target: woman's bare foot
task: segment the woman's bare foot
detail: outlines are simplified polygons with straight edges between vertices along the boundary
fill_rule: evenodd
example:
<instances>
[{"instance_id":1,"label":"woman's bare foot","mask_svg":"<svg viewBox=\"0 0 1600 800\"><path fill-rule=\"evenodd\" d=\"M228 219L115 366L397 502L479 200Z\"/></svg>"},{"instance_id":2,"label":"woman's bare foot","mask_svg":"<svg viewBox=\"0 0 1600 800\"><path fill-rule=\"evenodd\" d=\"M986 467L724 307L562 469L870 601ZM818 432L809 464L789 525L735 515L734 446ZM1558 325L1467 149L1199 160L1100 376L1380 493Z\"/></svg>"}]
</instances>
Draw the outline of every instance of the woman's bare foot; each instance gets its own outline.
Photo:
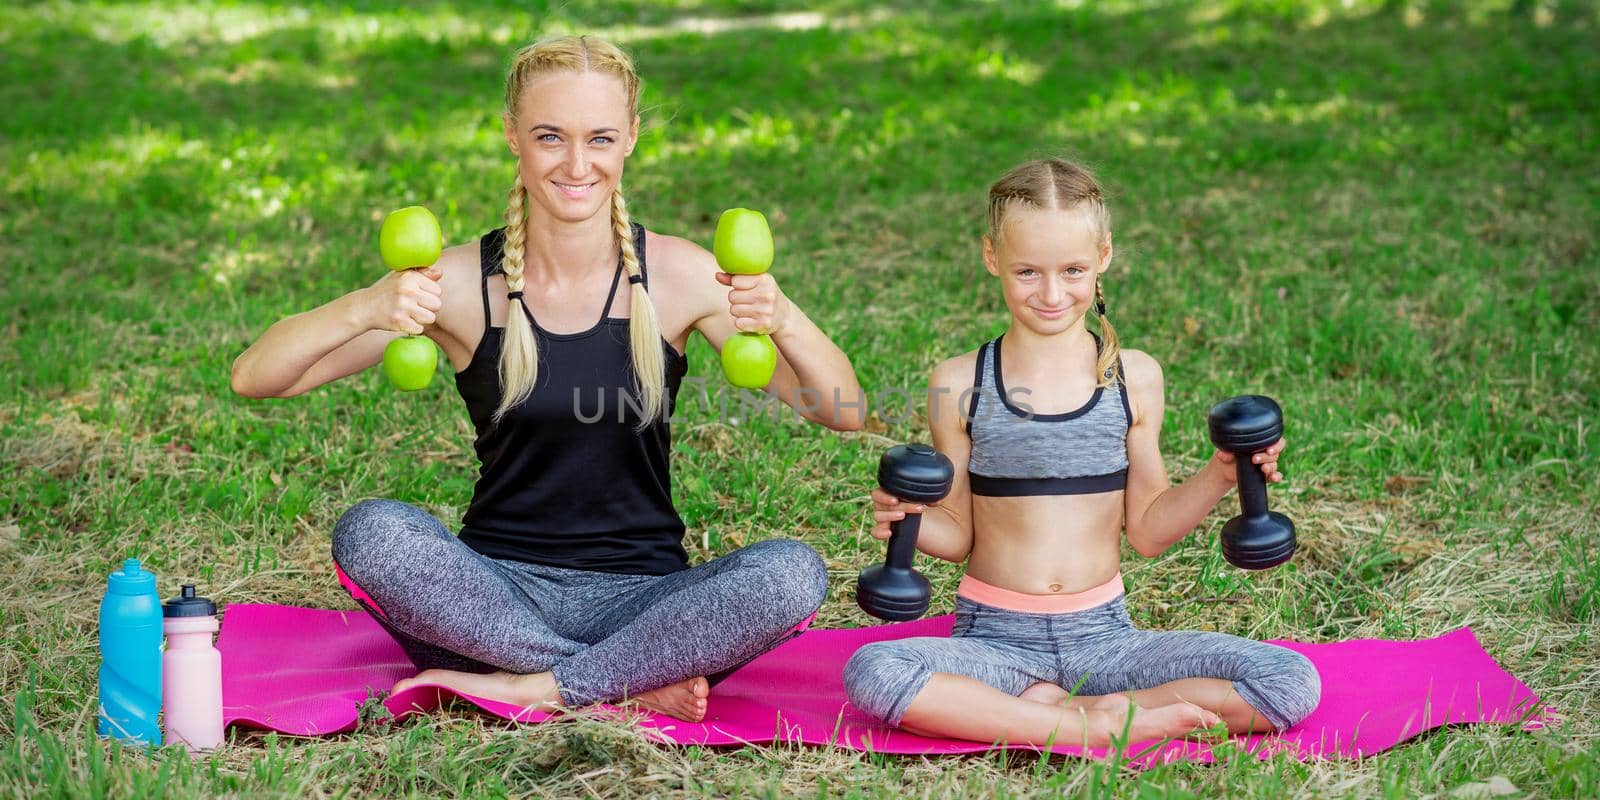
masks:
<instances>
[{"instance_id":1,"label":"woman's bare foot","mask_svg":"<svg viewBox=\"0 0 1600 800\"><path fill-rule=\"evenodd\" d=\"M392 695L423 685L440 686L458 694L515 705L526 710L553 712L561 709L560 695L553 673L516 674L502 671L488 674L479 674L437 669L429 669L411 678L397 682L391 690ZM698 722L705 717L709 685L705 677L696 677L633 696L628 700L651 710L688 722Z\"/></svg>"},{"instance_id":2,"label":"woman's bare foot","mask_svg":"<svg viewBox=\"0 0 1600 800\"><path fill-rule=\"evenodd\" d=\"M392 695L420 685L437 685L456 693L482 699L506 703L526 709L541 711L554 711L560 709L560 695L552 672L517 674L503 671L486 674L480 674L430 668L411 678L397 682L391 690Z\"/></svg>"},{"instance_id":3,"label":"woman's bare foot","mask_svg":"<svg viewBox=\"0 0 1600 800\"><path fill-rule=\"evenodd\" d=\"M705 677L695 677L690 679L631 696L629 701L659 713L687 722L699 722L705 717L709 692L709 684Z\"/></svg>"}]
</instances>

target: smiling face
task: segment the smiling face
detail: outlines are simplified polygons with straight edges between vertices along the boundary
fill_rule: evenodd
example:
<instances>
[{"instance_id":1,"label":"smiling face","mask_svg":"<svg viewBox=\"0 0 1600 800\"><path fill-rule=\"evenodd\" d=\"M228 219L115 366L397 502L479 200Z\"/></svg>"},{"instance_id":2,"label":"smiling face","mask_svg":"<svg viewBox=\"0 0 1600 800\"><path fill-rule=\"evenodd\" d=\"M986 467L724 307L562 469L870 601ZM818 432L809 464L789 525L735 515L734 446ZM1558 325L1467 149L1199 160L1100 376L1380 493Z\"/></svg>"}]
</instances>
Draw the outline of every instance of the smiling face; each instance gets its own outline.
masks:
<instances>
[{"instance_id":1,"label":"smiling face","mask_svg":"<svg viewBox=\"0 0 1600 800\"><path fill-rule=\"evenodd\" d=\"M637 142L638 120L623 82L613 75L592 71L557 71L529 79L518 99L516 116L505 118L505 135L512 152L518 157L520 177L531 204L563 222L581 222L609 209L612 193L621 183L625 161Z\"/></svg>"},{"instance_id":2,"label":"smiling face","mask_svg":"<svg viewBox=\"0 0 1600 800\"><path fill-rule=\"evenodd\" d=\"M989 273L1000 278L1005 301L1015 323L1041 335L1053 335L1081 325L1094 304L1096 280L1109 264L1112 254L1109 233L1102 244L1093 216L1080 208L1064 210L1019 206L1006 211L998 240L987 235L984 240L984 262Z\"/></svg>"}]
</instances>

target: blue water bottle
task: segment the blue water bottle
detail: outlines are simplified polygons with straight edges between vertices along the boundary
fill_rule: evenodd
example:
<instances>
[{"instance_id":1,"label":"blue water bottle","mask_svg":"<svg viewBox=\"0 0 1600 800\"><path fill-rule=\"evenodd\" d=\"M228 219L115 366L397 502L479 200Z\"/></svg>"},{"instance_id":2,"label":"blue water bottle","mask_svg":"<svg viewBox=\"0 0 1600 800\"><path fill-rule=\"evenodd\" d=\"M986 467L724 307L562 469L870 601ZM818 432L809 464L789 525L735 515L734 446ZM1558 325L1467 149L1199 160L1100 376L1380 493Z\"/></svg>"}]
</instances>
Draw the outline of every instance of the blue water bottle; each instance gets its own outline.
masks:
<instances>
[{"instance_id":1,"label":"blue water bottle","mask_svg":"<svg viewBox=\"0 0 1600 800\"><path fill-rule=\"evenodd\" d=\"M157 718L161 707L161 646L163 635L163 614L154 574L141 569L139 559L127 559L121 569L111 573L99 616L99 645L102 659L99 674L99 704L98 731L101 736L115 738L131 743L160 746L162 740Z\"/></svg>"}]
</instances>

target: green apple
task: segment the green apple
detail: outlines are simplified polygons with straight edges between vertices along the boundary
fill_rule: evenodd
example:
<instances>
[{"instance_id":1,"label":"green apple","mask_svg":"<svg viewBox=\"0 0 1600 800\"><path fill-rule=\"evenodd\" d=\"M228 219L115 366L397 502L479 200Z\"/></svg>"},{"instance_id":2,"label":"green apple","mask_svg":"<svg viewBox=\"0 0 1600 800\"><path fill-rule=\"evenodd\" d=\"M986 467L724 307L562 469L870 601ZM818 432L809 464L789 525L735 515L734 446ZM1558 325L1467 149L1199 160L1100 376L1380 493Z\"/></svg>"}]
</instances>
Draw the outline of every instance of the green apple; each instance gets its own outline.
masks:
<instances>
[{"instance_id":1,"label":"green apple","mask_svg":"<svg viewBox=\"0 0 1600 800\"><path fill-rule=\"evenodd\" d=\"M770 383L775 372L777 361L777 350L770 337L764 334L738 332L724 342L721 352L721 361L724 373L731 384L746 389L762 389Z\"/></svg>"},{"instance_id":2,"label":"green apple","mask_svg":"<svg viewBox=\"0 0 1600 800\"><path fill-rule=\"evenodd\" d=\"M758 211L742 208L734 208L724 211L719 219L714 239L713 252L719 266L725 272L733 274L759 274L770 270L774 255L774 246L766 218Z\"/></svg>"},{"instance_id":3,"label":"green apple","mask_svg":"<svg viewBox=\"0 0 1600 800\"><path fill-rule=\"evenodd\" d=\"M411 206L390 213L383 222L380 234L380 253L386 265L394 271L430 266L438 260L442 247L442 235L438 221L428 209L420 206Z\"/></svg>"},{"instance_id":4,"label":"green apple","mask_svg":"<svg viewBox=\"0 0 1600 800\"><path fill-rule=\"evenodd\" d=\"M427 387L437 367L437 349L434 343L427 337L414 335L397 338L386 346L383 357L383 370L390 382L400 391L415 391Z\"/></svg>"}]
</instances>

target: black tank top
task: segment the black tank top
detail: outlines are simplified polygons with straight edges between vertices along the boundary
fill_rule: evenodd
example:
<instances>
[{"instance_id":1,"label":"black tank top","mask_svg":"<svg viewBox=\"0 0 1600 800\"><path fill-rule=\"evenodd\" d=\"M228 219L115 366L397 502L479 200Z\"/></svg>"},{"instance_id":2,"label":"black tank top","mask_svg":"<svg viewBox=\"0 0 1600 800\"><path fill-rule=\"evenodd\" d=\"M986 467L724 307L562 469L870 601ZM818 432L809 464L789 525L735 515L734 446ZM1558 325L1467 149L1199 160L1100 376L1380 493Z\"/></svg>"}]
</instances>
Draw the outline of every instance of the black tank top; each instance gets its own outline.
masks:
<instances>
[{"instance_id":1,"label":"black tank top","mask_svg":"<svg viewBox=\"0 0 1600 800\"><path fill-rule=\"evenodd\" d=\"M471 504L464 516L460 539L477 552L496 558L602 572L661 575L687 568L687 555L681 543L685 528L671 501L669 463L670 433L667 421L658 419L640 431L630 354L628 320L608 317L623 271L620 261L599 321L587 331L562 335L542 330L522 302L517 303L533 324L539 359L538 378L532 394L495 424L491 418L501 399L498 371L504 328L489 326L488 277L501 272L504 232L498 229L480 239L485 332L468 366L456 375L456 384L476 429L475 449L481 465ZM669 407L673 405L687 366L685 357L663 339ZM636 224L633 231L642 276L645 272L644 229Z\"/></svg>"}]
</instances>

